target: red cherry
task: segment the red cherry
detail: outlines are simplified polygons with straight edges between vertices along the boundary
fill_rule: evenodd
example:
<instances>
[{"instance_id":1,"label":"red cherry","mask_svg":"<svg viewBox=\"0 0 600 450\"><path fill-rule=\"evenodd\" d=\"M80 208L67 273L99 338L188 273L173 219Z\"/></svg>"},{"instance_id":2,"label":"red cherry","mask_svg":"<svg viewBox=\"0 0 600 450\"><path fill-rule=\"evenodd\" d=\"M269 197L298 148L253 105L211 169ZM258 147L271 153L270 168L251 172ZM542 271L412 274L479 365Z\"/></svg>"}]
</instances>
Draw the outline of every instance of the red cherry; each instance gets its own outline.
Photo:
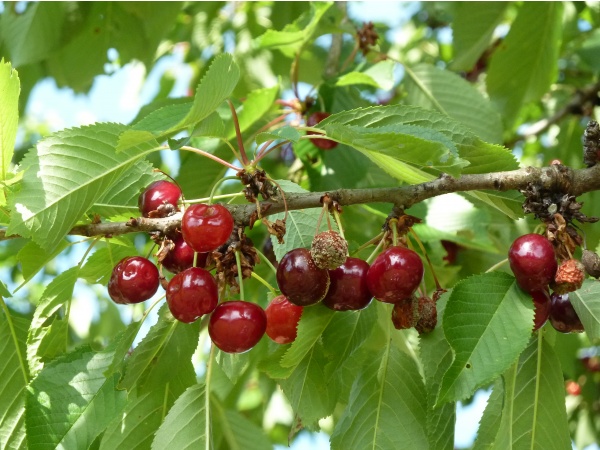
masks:
<instances>
[{"instance_id":1,"label":"red cherry","mask_svg":"<svg viewBox=\"0 0 600 450\"><path fill-rule=\"evenodd\" d=\"M287 344L293 342L297 336L297 327L302 314L303 308L292 303L283 295L279 295L270 302L265 311L267 322L266 333L270 339L279 344Z\"/></svg>"},{"instance_id":2,"label":"red cherry","mask_svg":"<svg viewBox=\"0 0 600 450\"><path fill-rule=\"evenodd\" d=\"M249 350L257 344L265 332L267 324L267 320L265 312L259 305L253 303L242 301L228 301L218 305L210 317L208 328L209 335L216 346L223 351L229 353L241 353Z\"/></svg>"},{"instance_id":3,"label":"red cherry","mask_svg":"<svg viewBox=\"0 0 600 450\"><path fill-rule=\"evenodd\" d=\"M325 112L314 112L307 118L306 125L309 127L313 127L319 123L323 120L332 114ZM326 139L320 139L311 139L312 144L319 148L323 150L330 150L338 146L338 142ZM307 134L310 135L314 135L319 134L314 132L308 131Z\"/></svg>"},{"instance_id":4,"label":"red cherry","mask_svg":"<svg viewBox=\"0 0 600 450\"><path fill-rule=\"evenodd\" d=\"M369 268L369 264L358 258L348 257L344 263L339 267L329 271L330 283L329 289L323 301L324 305L333 310L343 311L348 310L359 310L368 306L372 299L372 295L367 286L367 275Z\"/></svg>"},{"instance_id":5,"label":"red cherry","mask_svg":"<svg viewBox=\"0 0 600 450\"><path fill-rule=\"evenodd\" d=\"M289 301L299 306L308 306L319 302L325 297L330 283L328 271L325 269L321 269L316 266L308 249L302 248L297 248L286 253L282 258L277 268L276 279L281 292L287 297Z\"/></svg>"},{"instance_id":6,"label":"red cherry","mask_svg":"<svg viewBox=\"0 0 600 450\"><path fill-rule=\"evenodd\" d=\"M175 275L170 281L167 287L166 294L167 303L171 312L176 319L182 322L189 323L193 322L203 315L210 313L215 309L218 303L218 289L217 284L213 276L207 270L197 267L191 267Z\"/></svg>"},{"instance_id":7,"label":"red cherry","mask_svg":"<svg viewBox=\"0 0 600 450\"><path fill-rule=\"evenodd\" d=\"M166 255L162 262L163 267L173 273L178 273L193 266L193 261L195 252L185 241L181 235L176 235L178 236L172 239L174 246ZM196 267L205 267L208 254L206 253L198 253L197 262Z\"/></svg>"},{"instance_id":8,"label":"red cherry","mask_svg":"<svg viewBox=\"0 0 600 450\"><path fill-rule=\"evenodd\" d=\"M424 271L422 260L417 253L407 248L398 246L394 246L389 248L380 254L373 263L367 273L367 285L369 290L377 300L389 303L395 303L410 298L418 287L422 279Z\"/></svg>"},{"instance_id":9,"label":"red cherry","mask_svg":"<svg viewBox=\"0 0 600 450\"><path fill-rule=\"evenodd\" d=\"M552 325L556 330L562 333L579 332L583 332L584 330L583 325L574 308L573 307L568 294L562 294L553 293L551 297L551 305L549 318Z\"/></svg>"},{"instance_id":10,"label":"red cherry","mask_svg":"<svg viewBox=\"0 0 600 450\"><path fill-rule=\"evenodd\" d=\"M149 217L152 215L158 217L163 217L167 216L169 212L174 212L179 210L178 205L182 192L176 184L165 180L159 180L151 184L142 192L138 198L138 204L140 211L144 217Z\"/></svg>"},{"instance_id":11,"label":"red cherry","mask_svg":"<svg viewBox=\"0 0 600 450\"><path fill-rule=\"evenodd\" d=\"M534 331L538 330L545 324L548 319L550 314L551 302L549 293L545 290L541 291L536 291L531 293L534 306Z\"/></svg>"},{"instance_id":12,"label":"red cherry","mask_svg":"<svg viewBox=\"0 0 600 450\"><path fill-rule=\"evenodd\" d=\"M234 221L232 216L228 209L221 205L217 204L208 205L204 204L196 204L187 208L182 218L181 227L182 234L184 239L193 250L200 253L212 252L228 241L234 226Z\"/></svg>"},{"instance_id":13,"label":"red cherry","mask_svg":"<svg viewBox=\"0 0 600 450\"><path fill-rule=\"evenodd\" d=\"M516 239L509 249L508 258L510 265L518 285L527 292L541 291L546 289L549 284L553 279L557 270L557 264L554 249L552 245L544 236L537 234L526 234Z\"/></svg>"},{"instance_id":14,"label":"red cherry","mask_svg":"<svg viewBox=\"0 0 600 450\"><path fill-rule=\"evenodd\" d=\"M159 283L159 273L157 267L150 261L145 258L136 256L134 257L126 257L119 261L113 270L108 285L108 294L115 303L122 304L140 303L152 297L158 289Z\"/></svg>"}]
</instances>

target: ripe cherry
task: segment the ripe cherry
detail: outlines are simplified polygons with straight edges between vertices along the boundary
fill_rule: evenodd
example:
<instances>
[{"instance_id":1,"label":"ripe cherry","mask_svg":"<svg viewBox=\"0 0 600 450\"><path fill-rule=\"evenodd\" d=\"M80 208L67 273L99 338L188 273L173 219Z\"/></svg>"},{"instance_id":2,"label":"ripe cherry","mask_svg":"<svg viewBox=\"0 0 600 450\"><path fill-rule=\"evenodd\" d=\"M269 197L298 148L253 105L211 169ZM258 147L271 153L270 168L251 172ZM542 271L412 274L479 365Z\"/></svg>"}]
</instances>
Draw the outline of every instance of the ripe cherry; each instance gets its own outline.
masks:
<instances>
[{"instance_id":1,"label":"ripe cherry","mask_svg":"<svg viewBox=\"0 0 600 450\"><path fill-rule=\"evenodd\" d=\"M568 294L560 294L552 293L551 300L550 314L549 318L552 325L556 330L563 333L578 332L583 332L584 330L583 325L575 310L572 305Z\"/></svg>"},{"instance_id":2,"label":"ripe cherry","mask_svg":"<svg viewBox=\"0 0 600 450\"><path fill-rule=\"evenodd\" d=\"M546 289L548 285L553 279L557 270L557 264L554 249L552 245L544 236L537 234L526 234L516 239L509 249L508 258L510 265L518 285L527 292L541 291Z\"/></svg>"},{"instance_id":3,"label":"ripe cherry","mask_svg":"<svg viewBox=\"0 0 600 450\"><path fill-rule=\"evenodd\" d=\"M324 298L328 290L330 282L327 269L319 269L315 264L308 249L302 248L297 248L286 253L282 258L277 268L276 279L281 292L287 297L289 301L298 306L308 306L319 302Z\"/></svg>"},{"instance_id":4,"label":"ripe cherry","mask_svg":"<svg viewBox=\"0 0 600 450\"><path fill-rule=\"evenodd\" d=\"M307 119L305 124L309 127L313 127L319 123L323 120L331 115L330 113L326 112L313 112ZM321 139L317 138L315 139L311 139L311 142L318 148L325 150L330 150L338 146L338 142L326 139ZM318 134L314 132L308 131L307 134L312 135Z\"/></svg>"},{"instance_id":5,"label":"ripe cherry","mask_svg":"<svg viewBox=\"0 0 600 450\"><path fill-rule=\"evenodd\" d=\"M194 255L194 251L185 241L181 235L178 235L172 239L174 246L166 255L162 262L163 267L173 273L178 273L193 266ZM208 254L206 253L198 253L196 265L198 267L205 267Z\"/></svg>"},{"instance_id":6,"label":"ripe cherry","mask_svg":"<svg viewBox=\"0 0 600 450\"><path fill-rule=\"evenodd\" d=\"M210 313L215 309L218 303L218 289L216 281L210 273L204 269L197 267L191 267L175 275L170 281L167 287L166 294L167 303L172 314L178 320L187 323L193 322L203 315Z\"/></svg>"},{"instance_id":7,"label":"ripe cherry","mask_svg":"<svg viewBox=\"0 0 600 450\"><path fill-rule=\"evenodd\" d=\"M359 310L368 306L372 299L372 295L367 286L367 273L369 269L369 264L358 258L348 257L344 263L339 267L329 271L330 283L329 289L323 301L324 305L333 310L343 311L348 310Z\"/></svg>"},{"instance_id":8,"label":"ripe cherry","mask_svg":"<svg viewBox=\"0 0 600 450\"><path fill-rule=\"evenodd\" d=\"M221 205L217 204L208 205L206 204L196 204L187 208L182 218L181 229L184 239L193 250L200 253L212 252L228 241L234 226L234 221L232 216L228 209Z\"/></svg>"},{"instance_id":9,"label":"ripe cherry","mask_svg":"<svg viewBox=\"0 0 600 450\"><path fill-rule=\"evenodd\" d=\"M407 248L398 246L394 246L389 248L380 254L373 263L367 273L367 285L369 290L377 300L389 303L396 303L402 300L410 298L418 287L422 279L424 271L422 260L417 253Z\"/></svg>"},{"instance_id":10,"label":"ripe cherry","mask_svg":"<svg viewBox=\"0 0 600 450\"><path fill-rule=\"evenodd\" d=\"M267 318L264 310L258 305L253 303L242 301L228 301L218 305L211 315L208 327L209 335L214 344L221 350L228 353L242 353L252 348L258 343L265 332L267 324Z\"/></svg>"},{"instance_id":11,"label":"ripe cherry","mask_svg":"<svg viewBox=\"0 0 600 450\"><path fill-rule=\"evenodd\" d=\"M179 211L178 204L182 193L179 187L174 183L164 180L159 180L151 184L142 192L138 198L138 204L140 211L144 217L166 217L169 213Z\"/></svg>"},{"instance_id":12,"label":"ripe cherry","mask_svg":"<svg viewBox=\"0 0 600 450\"><path fill-rule=\"evenodd\" d=\"M549 293L545 290L540 291L535 291L531 293L534 306L534 326L533 330L535 331L541 328L545 324L548 319L550 314L551 302Z\"/></svg>"},{"instance_id":13,"label":"ripe cherry","mask_svg":"<svg viewBox=\"0 0 600 450\"><path fill-rule=\"evenodd\" d=\"M152 297L158 289L159 283L159 273L157 267L150 261L145 258L136 256L134 257L126 257L119 261L113 270L108 285L108 294L115 303L122 304L140 303Z\"/></svg>"},{"instance_id":14,"label":"ripe cherry","mask_svg":"<svg viewBox=\"0 0 600 450\"><path fill-rule=\"evenodd\" d=\"M283 295L279 295L270 302L265 311L267 322L266 333L270 339L279 344L287 344L293 342L297 336L297 327L302 314L303 308L292 303Z\"/></svg>"}]
</instances>

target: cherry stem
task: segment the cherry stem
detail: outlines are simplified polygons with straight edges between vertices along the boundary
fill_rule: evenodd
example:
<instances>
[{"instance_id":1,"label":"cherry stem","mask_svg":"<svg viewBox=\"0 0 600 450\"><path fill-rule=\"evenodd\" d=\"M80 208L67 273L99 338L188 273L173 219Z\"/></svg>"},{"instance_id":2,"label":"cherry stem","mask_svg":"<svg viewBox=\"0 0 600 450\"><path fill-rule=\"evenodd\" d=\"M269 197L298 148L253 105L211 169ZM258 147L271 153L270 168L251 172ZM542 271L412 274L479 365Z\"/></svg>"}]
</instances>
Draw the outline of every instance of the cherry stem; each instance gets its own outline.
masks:
<instances>
[{"instance_id":1,"label":"cherry stem","mask_svg":"<svg viewBox=\"0 0 600 450\"><path fill-rule=\"evenodd\" d=\"M296 113L295 109L289 111L284 111L281 115L274 119L269 122L258 130L256 131L255 135L256 135L267 130L271 128L275 125L283 121L290 114ZM290 105L285 105L288 106L292 106Z\"/></svg>"},{"instance_id":2,"label":"cherry stem","mask_svg":"<svg viewBox=\"0 0 600 450\"><path fill-rule=\"evenodd\" d=\"M363 244L351 254L355 255L356 254L367 247L374 244L375 242L379 242L382 238L384 235L383 231L376 236Z\"/></svg>"},{"instance_id":3,"label":"cherry stem","mask_svg":"<svg viewBox=\"0 0 600 450\"><path fill-rule=\"evenodd\" d=\"M261 154L255 159L255 163L257 163L274 150L281 147L282 146L289 142L290 141L285 140L272 147L265 151Z\"/></svg>"},{"instance_id":4,"label":"cherry stem","mask_svg":"<svg viewBox=\"0 0 600 450\"><path fill-rule=\"evenodd\" d=\"M273 295L277 295L277 294L276 290L272 287L270 283L269 283L264 279L254 272L251 273L252 278L254 278L260 282L270 290L270 291Z\"/></svg>"},{"instance_id":5,"label":"cherry stem","mask_svg":"<svg viewBox=\"0 0 600 450\"><path fill-rule=\"evenodd\" d=\"M392 242L393 246L397 246L398 244L398 220L396 219L391 219L389 222L389 226L391 227L392 233Z\"/></svg>"},{"instance_id":6,"label":"cherry stem","mask_svg":"<svg viewBox=\"0 0 600 450\"><path fill-rule=\"evenodd\" d=\"M508 258L505 258L492 266L488 269L487 269L485 273L488 273L493 271L497 269L503 265L508 262Z\"/></svg>"},{"instance_id":7,"label":"cherry stem","mask_svg":"<svg viewBox=\"0 0 600 450\"><path fill-rule=\"evenodd\" d=\"M235 149L231 143L227 139L223 138L219 139L226 144L230 149L234 155L236 159L240 160L241 162L241 157L239 153Z\"/></svg>"},{"instance_id":8,"label":"cherry stem","mask_svg":"<svg viewBox=\"0 0 600 450\"><path fill-rule=\"evenodd\" d=\"M189 151L204 156L217 162L239 173L242 169L214 155L203 150L188 146L181 146L181 150Z\"/></svg>"},{"instance_id":9,"label":"cherry stem","mask_svg":"<svg viewBox=\"0 0 600 450\"><path fill-rule=\"evenodd\" d=\"M275 142L275 140L269 140L265 142L256 153L257 157L260 158L260 156L267 148L271 143Z\"/></svg>"},{"instance_id":10,"label":"cherry stem","mask_svg":"<svg viewBox=\"0 0 600 450\"><path fill-rule=\"evenodd\" d=\"M208 204L212 204L214 195L218 186L223 182L229 180L238 180L240 179L236 176L227 176L229 177L224 177L217 181L214 185L212 189L208 200Z\"/></svg>"},{"instance_id":11,"label":"cherry stem","mask_svg":"<svg viewBox=\"0 0 600 450\"><path fill-rule=\"evenodd\" d=\"M317 234L320 232L320 228L322 220L322 219L325 213L328 212L328 205L325 203L323 203L323 206L317 222L315 234Z\"/></svg>"},{"instance_id":12,"label":"cherry stem","mask_svg":"<svg viewBox=\"0 0 600 450\"><path fill-rule=\"evenodd\" d=\"M415 231L411 228L410 227L410 231L412 235L416 241L424 256L428 264L429 268L431 271L434 281L436 285L436 289L438 290L442 289L432 264L424 246Z\"/></svg>"},{"instance_id":13,"label":"cherry stem","mask_svg":"<svg viewBox=\"0 0 600 450\"><path fill-rule=\"evenodd\" d=\"M383 235L378 244L373 251L366 261L370 265L372 261L379 252L384 243L385 239L385 235L386 234L382 233L379 235Z\"/></svg>"},{"instance_id":14,"label":"cherry stem","mask_svg":"<svg viewBox=\"0 0 600 450\"><path fill-rule=\"evenodd\" d=\"M293 91L296 98L299 98L298 88L299 66L300 51L299 50L296 54L291 67L291 72L290 76L292 84Z\"/></svg>"},{"instance_id":15,"label":"cherry stem","mask_svg":"<svg viewBox=\"0 0 600 450\"><path fill-rule=\"evenodd\" d=\"M277 270L268 258L259 250L255 247L256 252L257 252L263 262L264 261L269 266L275 275L277 274Z\"/></svg>"},{"instance_id":16,"label":"cherry stem","mask_svg":"<svg viewBox=\"0 0 600 450\"><path fill-rule=\"evenodd\" d=\"M341 221L340 215L336 208L334 206L333 211L333 215L338 227L340 236L344 239L345 239L345 237Z\"/></svg>"},{"instance_id":17,"label":"cherry stem","mask_svg":"<svg viewBox=\"0 0 600 450\"><path fill-rule=\"evenodd\" d=\"M198 252L194 251L193 263L192 265L193 267L197 267Z\"/></svg>"},{"instance_id":18,"label":"cherry stem","mask_svg":"<svg viewBox=\"0 0 600 450\"><path fill-rule=\"evenodd\" d=\"M238 274L238 282L240 294L240 298L243 302L245 299L244 290L242 276L242 269L240 255L240 251L236 249L235 254L236 262Z\"/></svg>"},{"instance_id":19,"label":"cherry stem","mask_svg":"<svg viewBox=\"0 0 600 450\"><path fill-rule=\"evenodd\" d=\"M246 166L250 165L250 162L247 157L244 146L237 115L235 108L232 102L228 99L227 101L229 105L232 115L232 119L234 124L238 145L242 160L243 165Z\"/></svg>"}]
</instances>

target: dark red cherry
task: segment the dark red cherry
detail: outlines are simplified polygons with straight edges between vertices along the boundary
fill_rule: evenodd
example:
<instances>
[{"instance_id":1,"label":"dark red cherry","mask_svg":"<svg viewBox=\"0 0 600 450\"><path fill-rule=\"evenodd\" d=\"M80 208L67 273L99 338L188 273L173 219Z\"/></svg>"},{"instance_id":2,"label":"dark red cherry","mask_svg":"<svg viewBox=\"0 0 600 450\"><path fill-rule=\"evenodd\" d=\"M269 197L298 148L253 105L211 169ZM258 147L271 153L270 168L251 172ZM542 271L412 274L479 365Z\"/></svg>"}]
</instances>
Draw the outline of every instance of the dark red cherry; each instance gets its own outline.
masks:
<instances>
[{"instance_id":1,"label":"dark red cherry","mask_svg":"<svg viewBox=\"0 0 600 450\"><path fill-rule=\"evenodd\" d=\"M359 310L368 306L372 299L372 295L367 286L367 273L369 269L369 264L358 258L348 257L344 263L339 267L329 271L330 285L328 292L322 302L324 305L333 310L343 311L348 310Z\"/></svg>"},{"instance_id":2,"label":"dark red cherry","mask_svg":"<svg viewBox=\"0 0 600 450\"><path fill-rule=\"evenodd\" d=\"M174 248L170 250L162 261L163 267L173 273L178 273L193 266L194 251L185 241L181 235L176 235L178 236L172 239L174 246ZM198 253L196 267L205 267L208 254L206 253Z\"/></svg>"},{"instance_id":3,"label":"dark red cherry","mask_svg":"<svg viewBox=\"0 0 600 450\"><path fill-rule=\"evenodd\" d=\"M424 270L422 261L417 253L407 248L398 246L394 246L387 249L378 256L373 263L367 273L367 285L369 290L376 299L383 302L394 303L410 298L418 287L423 277Z\"/></svg>"},{"instance_id":4,"label":"dark red cherry","mask_svg":"<svg viewBox=\"0 0 600 450\"><path fill-rule=\"evenodd\" d=\"M217 284L213 276L207 270L197 267L191 267L175 275L170 281L167 287L166 294L167 303L171 312L176 319L182 322L189 323L193 322L205 314L211 313L216 307L218 303L218 289Z\"/></svg>"},{"instance_id":5,"label":"dark red cherry","mask_svg":"<svg viewBox=\"0 0 600 450\"><path fill-rule=\"evenodd\" d=\"M271 301L265 310L267 320L266 333L270 339L279 344L287 344L293 342L297 336L297 327L302 314L303 308L292 303L283 295L279 295Z\"/></svg>"},{"instance_id":6,"label":"dark red cherry","mask_svg":"<svg viewBox=\"0 0 600 450\"><path fill-rule=\"evenodd\" d=\"M537 234L526 234L516 239L510 247L508 255L509 264L519 286L527 292L541 291L546 289L549 284L554 278L557 268L557 264L554 249L552 245L544 236Z\"/></svg>"},{"instance_id":7,"label":"dark red cherry","mask_svg":"<svg viewBox=\"0 0 600 450\"><path fill-rule=\"evenodd\" d=\"M560 294L552 293L551 300L550 314L549 318L552 325L556 330L563 333L578 332L583 332L584 330L583 325L575 310L572 305L568 294Z\"/></svg>"},{"instance_id":8,"label":"dark red cherry","mask_svg":"<svg viewBox=\"0 0 600 450\"><path fill-rule=\"evenodd\" d=\"M208 328L209 334L213 343L221 350L228 353L241 353L249 350L257 344L265 332L267 324L267 320L265 312L259 305L253 303L242 301L228 301L219 304L210 317Z\"/></svg>"},{"instance_id":9,"label":"dark red cherry","mask_svg":"<svg viewBox=\"0 0 600 450\"><path fill-rule=\"evenodd\" d=\"M208 205L206 204L194 204L187 208L182 218L181 227L182 234L184 239L193 250L200 253L212 252L228 241L234 226L234 221L232 216L228 209L221 205L217 204Z\"/></svg>"},{"instance_id":10,"label":"dark red cherry","mask_svg":"<svg viewBox=\"0 0 600 450\"><path fill-rule=\"evenodd\" d=\"M325 112L314 112L307 118L306 125L309 127L313 127L319 123L323 120L332 114ZM312 144L319 148L323 150L330 150L338 146L338 142L326 139L321 139L317 138L315 139L311 139ZM319 134L317 133L308 131L307 134L312 135Z\"/></svg>"},{"instance_id":11,"label":"dark red cherry","mask_svg":"<svg viewBox=\"0 0 600 450\"><path fill-rule=\"evenodd\" d=\"M279 288L289 301L299 306L307 306L320 302L325 296L330 285L329 275L327 270L318 268L315 264L308 249L302 248L297 248L286 253L282 258L277 268L277 273L276 277Z\"/></svg>"},{"instance_id":12,"label":"dark red cherry","mask_svg":"<svg viewBox=\"0 0 600 450\"><path fill-rule=\"evenodd\" d=\"M178 203L182 193L179 187L174 183L164 180L159 180L149 185L140 195L138 199L138 204L140 211L144 217L164 217L171 213L179 210Z\"/></svg>"},{"instance_id":13,"label":"dark red cherry","mask_svg":"<svg viewBox=\"0 0 600 450\"><path fill-rule=\"evenodd\" d=\"M159 283L159 273L157 268L151 261L142 257L137 256L133 257L126 257L119 261L113 270L108 285L108 294L115 303L122 304L140 303L152 297L158 289Z\"/></svg>"},{"instance_id":14,"label":"dark red cherry","mask_svg":"<svg viewBox=\"0 0 600 450\"><path fill-rule=\"evenodd\" d=\"M550 314L551 302L549 293L545 290L541 291L536 291L531 293L534 306L534 331L538 330L545 324L548 319Z\"/></svg>"}]
</instances>

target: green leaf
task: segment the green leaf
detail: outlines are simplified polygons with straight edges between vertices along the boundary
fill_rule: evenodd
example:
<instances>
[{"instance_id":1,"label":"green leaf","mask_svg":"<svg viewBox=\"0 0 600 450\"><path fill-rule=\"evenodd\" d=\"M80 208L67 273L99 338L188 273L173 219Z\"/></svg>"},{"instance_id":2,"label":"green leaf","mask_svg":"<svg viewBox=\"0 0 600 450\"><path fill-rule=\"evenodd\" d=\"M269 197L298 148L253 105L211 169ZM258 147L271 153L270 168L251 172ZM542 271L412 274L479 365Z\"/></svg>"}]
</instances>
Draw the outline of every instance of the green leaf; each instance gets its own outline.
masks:
<instances>
[{"instance_id":1,"label":"green leaf","mask_svg":"<svg viewBox=\"0 0 600 450\"><path fill-rule=\"evenodd\" d=\"M63 240L51 251L46 251L33 241L30 241L21 248L17 255L17 259L21 264L21 268L24 281L17 289L19 289L28 282L41 270L59 254L70 245L67 240Z\"/></svg>"},{"instance_id":2,"label":"green leaf","mask_svg":"<svg viewBox=\"0 0 600 450\"><path fill-rule=\"evenodd\" d=\"M359 84L367 85L386 90L392 89L394 85L394 70L396 63L390 60L384 60L386 61L381 61L361 72L350 72L339 77L335 84L338 86L343 86Z\"/></svg>"},{"instance_id":3,"label":"green leaf","mask_svg":"<svg viewBox=\"0 0 600 450\"><path fill-rule=\"evenodd\" d=\"M126 246L114 245L107 241L107 246L103 248L99 248L87 259L80 272L79 277L85 280L89 283L107 285L113 269L120 260L126 257L137 255L137 251L134 245Z\"/></svg>"},{"instance_id":4,"label":"green leaf","mask_svg":"<svg viewBox=\"0 0 600 450\"><path fill-rule=\"evenodd\" d=\"M217 112L212 112L193 129L191 136L213 137L218 138L225 138L225 126L223 120ZM171 144L169 144L171 148L175 147ZM183 145L178 145L180 147ZM187 145L189 144L182 144Z\"/></svg>"},{"instance_id":5,"label":"green leaf","mask_svg":"<svg viewBox=\"0 0 600 450\"><path fill-rule=\"evenodd\" d=\"M205 384L195 384L187 389L177 400L167 415L163 423L156 433L151 448L154 450L162 450L170 448L180 450L206 448L213 448L206 440L211 440L211 423L207 421L207 415L206 406L207 402Z\"/></svg>"},{"instance_id":6,"label":"green leaf","mask_svg":"<svg viewBox=\"0 0 600 450\"><path fill-rule=\"evenodd\" d=\"M98 435L103 431L113 418L125 406L126 393L116 389L118 373L107 378L102 374L111 364L114 356L112 352L103 352L95 353L83 348L67 355L46 366L31 383L28 388L26 419L27 433L29 448L49 449L62 448L88 448Z\"/></svg>"},{"instance_id":7,"label":"green leaf","mask_svg":"<svg viewBox=\"0 0 600 450\"><path fill-rule=\"evenodd\" d=\"M530 449L559 450L571 448L571 444L565 406L564 389L564 381L560 363L552 348L539 334L523 352L518 363L518 370L510 369L505 376L504 403L501 422L493 449Z\"/></svg>"},{"instance_id":8,"label":"green leaf","mask_svg":"<svg viewBox=\"0 0 600 450\"><path fill-rule=\"evenodd\" d=\"M507 370L526 346L530 338L533 327L533 303L529 295L525 294L516 284L514 277L500 271L473 276L458 283L453 290L448 302L444 316L443 328L445 336L455 355L454 360L443 377L437 402L438 406L447 401L462 400L469 396L479 387L489 382Z\"/></svg>"},{"instance_id":9,"label":"green leaf","mask_svg":"<svg viewBox=\"0 0 600 450\"><path fill-rule=\"evenodd\" d=\"M301 135L296 128L289 126L284 126L273 131L259 133L256 137L256 143L260 144L270 140L286 140L291 142L296 143L300 140Z\"/></svg>"},{"instance_id":10,"label":"green leaf","mask_svg":"<svg viewBox=\"0 0 600 450\"><path fill-rule=\"evenodd\" d=\"M581 47L576 50L576 52L580 57L591 69L596 71L600 70L600 62L597 57L598 53L600 50L600 29L596 29L591 32L581 46Z\"/></svg>"},{"instance_id":11,"label":"green leaf","mask_svg":"<svg viewBox=\"0 0 600 450\"><path fill-rule=\"evenodd\" d=\"M11 200L12 218L6 233L29 237L43 248L49 250L55 247L89 208L126 175L133 165L147 154L156 149L152 147L137 147L117 153L115 151L119 135L125 130L125 126L114 124L97 124L92 126L61 131L42 140L24 158L23 165L25 172L20 190Z\"/></svg>"},{"instance_id":12,"label":"green leaf","mask_svg":"<svg viewBox=\"0 0 600 450\"><path fill-rule=\"evenodd\" d=\"M558 59L561 42L563 5L559 2L526 2L521 5L519 12L506 37L494 52L491 59L486 80L489 95L501 114L507 127L512 127L521 108L530 102L538 101L556 79L558 71Z\"/></svg>"},{"instance_id":13,"label":"green leaf","mask_svg":"<svg viewBox=\"0 0 600 450\"><path fill-rule=\"evenodd\" d=\"M574 308L577 314L581 320L585 330L591 341L595 341L600 340L600 281L594 280L586 280L580 289L570 293L569 297Z\"/></svg>"},{"instance_id":14,"label":"green leaf","mask_svg":"<svg viewBox=\"0 0 600 450\"><path fill-rule=\"evenodd\" d=\"M173 99L168 103L152 111L143 117L133 125L133 129L128 131L128 134L123 137L124 143L121 148L128 148L124 145L129 139L132 143L143 142L150 139L150 133L153 136L165 136L170 134L170 130L176 129L178 124L182 122L189 114L193 105L193 100L187 99Z\"/></svg>"},{"instance_id":15,"label":"green leaf","mask_svg":"<svg viewBox=\"0 0 600 450\"><path fill-rule=\"evenodd\" d=\"M227 450L262 450L272 448L272 444L261 428L237 411L229 409L225 409L218 399L213 396L211 399L211 408L213 424L215 428L215 434L219 431L225 441Z\"/></svg>"},{"instance_id":16,"label":"green leaf","mask_svg":"<svg viewBox=\"0 0 600 450\"><path fill-rule=\"evenodd\" d=\"M18 103L20 91L20 83L16 69L12 69L11 64L2 59L0 62L0 92L2 95L2 101L0 105L0 181L6 180L10 168L13 155L18 123Z\"/></svg>"},{"instance_id":17,"label":"green leaf","mask_svg":"<svg viewBox=\"0 0 600 450\"><path fill-rule=\"evenodd\" d=\"M495 381L491 395L488 399L487 404L480 422L476 440L474 444L473 450L490 450L494 448L493 446L497 435L502 417L502 411L504 400L504 390L503 379L500 377Z\"/></svg>"},{"instance_id":18,"label":"green leaf","mask_svg":"<svg viewBox=\"0 0 600 450\"><path fill-rule=\"evenodd\" d=\"M495 29L502 19L509 3L503 2L456 2L455 9L454 19L452 23L453 37L454 59L450 66L452 70L461 71L467 71L473 68L476 62L486 49L490 46Z\"/></svg>"},{"instance_id":19,"label":"green leaf","mask_svg":"<svg viewBox=\"0 0 600 450\"><path fill-rule=\"evenodd\" d=\"M355 450L372 449L429 449L426 431L426 395L422 379L417 366L413 360L395 347L389 345L374 355L361 367L357 368L357 378L352 388L349 401L333 431L331 438L331 450L351 449Z\"/></svg>"},{"instance_id":20,"label":"green leaf","mask_svg":"<svg viewBox=\"0 0 600 450\"><path fill-rule=\"evenodd\" d=\"M1 305L0 314L0 358L2 365L0 372L0 414L0 449L27 449L25 427L25 390L29 380L29 374L26 359L26 340L29 321L11 314L6 305L3 298L0 298Z\"/></svg>"},{"instance_id":21,"label":"green leaf","mask_svg":"<svg viewBox=\"0 0 600 450\"><path fill-rule=\"evenodd\" d=\"M250 92L247 96L243 103L242 109L237 113L241 133L247 130L258 121L274 107L279 91L279 84L269 88L256 89ZM235 137L235 129L232 121L228 121L226 136L229 140Z\"/></svg>"},{"instance_id":22,"label":"green leaf","mask_svg":"<svg viewBox=\"0 0 600 450\"><path fill-rule=\"evenodd\" d=\"M413 67L405 67L406 75L404 83L407 91L407 103L427 109L435 110L452 118L466 126L476 135L484 141L496 143L501 143L503 129L500 115L486 98L471 84L455 73L427 64L420 64Z\"/></svg>"}]
</instances>

